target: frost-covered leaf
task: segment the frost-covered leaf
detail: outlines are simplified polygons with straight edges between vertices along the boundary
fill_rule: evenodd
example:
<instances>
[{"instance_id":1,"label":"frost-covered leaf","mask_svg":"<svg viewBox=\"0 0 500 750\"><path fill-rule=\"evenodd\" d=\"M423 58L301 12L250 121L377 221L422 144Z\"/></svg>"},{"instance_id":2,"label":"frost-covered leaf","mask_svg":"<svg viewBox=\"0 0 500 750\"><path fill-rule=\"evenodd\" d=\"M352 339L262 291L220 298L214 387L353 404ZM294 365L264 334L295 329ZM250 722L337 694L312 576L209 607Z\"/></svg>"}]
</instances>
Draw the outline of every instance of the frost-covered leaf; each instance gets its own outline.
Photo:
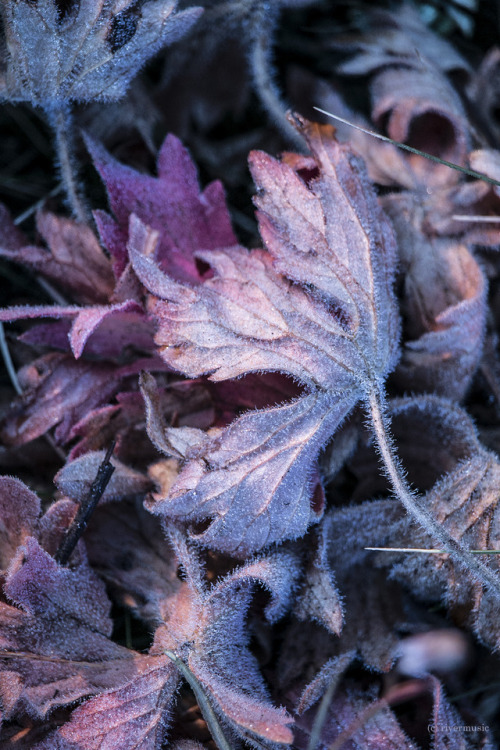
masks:
<instances>
[{"instance_id":1,"label":"frost-covered leaf","mask_svg":"<svg viewBox=\"0 0 500 750\"><path fill-rule=\"evenodd\" d=\"M309 553L304 566L304 577L300 587L295 596L294 616L303 620L313 619L321 623L332 633L339 635L343 624L343 606L328 559L328 530L322 522L319 528L312 532L312 540L306 542Z\"/></svg>"},{"instance_id":2,"label":"frost-covered leaf","mask_svg":"<svg viewBox=\"0 0 500 750\"><path fill-rule=\"evenodd\" d=\"M271 701L256 660L249 650L249 632L245 622L255 587L260 586L271 596L263 615L272 622L284 615L291 603L291 596L298 572L296 555L281 550L250 561L245 565L236 569L209 589L201 580L199 566L191 551L186 548L180 535L175 535L176 550L184 567L187 579L170 601L169 616L156 632L154 648L171 650L186 663L207 694L216 712L242 737L269 745L292 742L292 734L290 728L291 718L283 708L276 708Z\"/></svg>"},{"instance_id":3,"label":"frost-covered leaf","mask_svg":"<svg viewBox=\"0 0 500 750\"><path fill-rule=\"evenodd\" d=\"M140 305L134 300L127 300L111 305L103 305L87 307L65 306L19 306L0 310L0 321L7 322L12 322L17 320L48 317L55 318L68 318L73 321L67 336L72 351L76 359L80 358L90 338L105 324L112 320L111 333L108 328L108 339L105 334L101 339L99 354L105 355L107 351L106 345L116 330L122 329L118 336L118 342L111 342L111 355L117 350L117 343L122 343L122 346L134 344L134 322L136 322L141 340L139 344L148 342L147 331L143 325L143 312ZM48 343L35 336L30 337L31 342L43 344ZM132 335L125 332L132 326ZM53 329L48 329L49 336Z\"/></svg>"},{"instance_id":4,"label":"frost-covered leaf","mask_svg":"<svg viewBox=\"0 0 500 750\"><path fill-rule=\"evenodd\" d=\"M364 547L435 549L432 540L424 533L413 526L392 500L380 500L333 512L332 547L344 544L347 534L355 556L367 565L391 569L392 577L410 587L413 594L425 601L444 601L460 622L470 626L479 638L491 647L497 648L500 641L498 626L498 606L479 584L470 581L446 554L439 555L404 552L366 552ZM466 547L473 549L500 549L500 529L498 505L498 484L500 480L500 464L494 455L484 450L457 463L455 468L438 481L425 497L426 504L441 524ZM497 555L488 555L488 562L492 569L498 569Z\"/></svg>"},{"instance_id":5,"label":"frost-covered leaf","mask_svg":"<svg viewBox=\"0 0 500 750\"><path fill-rule=\"evenodd\" d=\"M102 692L76 709L68 722L42 742L36 745L36 750L100 750L104 748L119 748L123 750L160 750L163 746L179 679L176 668L166 656L143 656L139 663L136 672L131 680L122 686Z\"/></svg>"},{"instance_id":6,"label":"frost-covered leaf","mask_svg":"<svg viewBox=\"0 0 500 750\"><path fill-rule=\"evenodd\" d=\"M40 501L37 495L27 488L25 484L16 478L2 476L0 480L0 571L6 570L18 547L24 542L27 537L32 535L39 517L41 509Z\"/></svg>"},{"instance_id":7,"label":"frost-covered leaf","mask_svg":"<svg viewBox=\"0 0 500 750\"><path fill-rule=\"evenodd\" d=\"M69 101L113 100L123 97L130 82L147 60L163 47L175 41L187 31L201 13L201 8L190 8L181 13L175 13L176 1L145 2L138 8L129 0L96 0L83 0L71 6L64 12L55 0L40 0L34 4L27 0L9 0L1 6L6 41L7 67L4 96L50 109Z\"/></svg>"},{"instance_id":8,"label":"frost-covered leaf","mask_svg":"<svg viewBox=\"0 0 500 750\"><path fill-rule=\"evenodd\" d=\"M194 439L184 448L185 467L167 498L157 498L150 506L156 513L189 521L211 520L209 527L195 536L203 543L241 557L279 540L301 536L318 514L311 502L311 481L317 454L357 401L392 369L397 355L398 323L392 292L394 249L391 231L366 180L362 166L350 152L333 140L331 128L301 123L318 165L311 178L262 153L252 154L251 165L258 189L259 223L268 252L237 247L196 253L214 272L195 289L175 281L162 272L149 254L130 253L135 271L151 294L149 307L157 322L156 341L164 361L192 378L207 373L211 380L219 381L262 370L283 372L298 379L305 387L304 395L291 403L244 414L207 442L207 438Z\"/></svg>"},{"instance_id":9,"label":"frost-covered leaf","mask_svg":"<svg viewBox=\"0 0 500 750\"><path fill-rule=\"evenodd\" d=\"M129 217L133 214L159 233L155 259L163 270L182 281L199 282L201 273L197 267L194 255L198 250L232 246L236 243L225 201L224 191L220 182L213 182L200 192L196 169L187 151L175 136L168 134L159 152L157 166L158 177L147 176L119 163L108 154L104 148L87 138L87 146L106 187L113 217L102 211L96 211L96 220L102 240L112 256L116 274L122 274L127 261L126 248L128 240L133 238L129 232Z\"/></svg>"},{"instance_id":10,"label":"frost-covered leaf","mask_svg":"<svg viewBox=\"0 0 500 750\"><path fill-rule=\"evenodd\" d=\"M103 584L91 571L83 558L74 569L61 568L40 546L35 538L29 536L13 558L6 577L4 593L12 604L0 601L1 683L2 704L7 715L28 712L41 717L56 706L69 705L79 698L97 693L129 678L135 671L134 659L136 655L110 640L112 622L109 616L110 603L106 596Z\"/></svg>"},{"instance_id":11,"label":"frost-covered leaf","mask_svg":"<svg viewBox=\"0 0 500 750\"><path fill-rule=\"evenodd\" d=\"M395 715L389 707L384 705L364 722L358 723L358 719L373 701L373 696L368 695L351 684L335 695L330 706L317 749L322 750L327 750L342 732L347 732L346 745L354 750L417 750L416 746L406 735L400 726ZM297 723L295 746L301 750L306 750L315 714L317 708L313 707L299 717Z\"/></svg>"}]
</instances>

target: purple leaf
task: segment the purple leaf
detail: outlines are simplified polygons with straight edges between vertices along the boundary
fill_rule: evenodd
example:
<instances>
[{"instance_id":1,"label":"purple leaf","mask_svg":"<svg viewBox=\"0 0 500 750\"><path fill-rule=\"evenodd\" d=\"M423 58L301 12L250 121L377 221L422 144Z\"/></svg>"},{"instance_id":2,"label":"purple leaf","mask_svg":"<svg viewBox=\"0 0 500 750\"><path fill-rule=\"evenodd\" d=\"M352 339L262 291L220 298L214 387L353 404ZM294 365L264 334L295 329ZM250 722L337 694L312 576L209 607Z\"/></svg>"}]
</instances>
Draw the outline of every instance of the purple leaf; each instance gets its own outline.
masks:
<instances>
[{"instance_id":1,"label":"purple leaf","mask_svg":"<svg viewBox=\"0 0 500 750\"><path fill-rule=\"evenodd\" d=\"M103 242L113 257L117 275L121 275L127 263L126 247L129 237L129 218L133 213L144 223L158 231L159 237L155 259L162 270L183 281L199 282L200 276L194 255L199 249L211 249L235 245L237 241L233 233L222 187L219 182L212 183L200 192L196 171L188 153L176 137L170 134L165 140L158 157L158 177L145 176L117 162L97 143L87 138L87 145L96 166L106 186L114 219L102 211L96 212L96 220Z\"/></svg>"},{"instance_id":2,"label":"purple leaf","mask_svg":"<svg viewBox=\"0 0 500 750\"><path fill-rule=\"evenodd\" d=\"M11 715L26 711L41 718L54 707L68 705L82 697L94 694L126 680L135 671L134 660L136 655L109 640L112 624L109 615L110 603L106 596L103 585L94 575L83 558L74 569L61 568L39 545L33 537L29 537L13 559L9 569L4 587L5 594L13 604L0 603L0 640L2 651L1 668L4 673L1 691L3 705Z\"/></svg>"}]
</instances>

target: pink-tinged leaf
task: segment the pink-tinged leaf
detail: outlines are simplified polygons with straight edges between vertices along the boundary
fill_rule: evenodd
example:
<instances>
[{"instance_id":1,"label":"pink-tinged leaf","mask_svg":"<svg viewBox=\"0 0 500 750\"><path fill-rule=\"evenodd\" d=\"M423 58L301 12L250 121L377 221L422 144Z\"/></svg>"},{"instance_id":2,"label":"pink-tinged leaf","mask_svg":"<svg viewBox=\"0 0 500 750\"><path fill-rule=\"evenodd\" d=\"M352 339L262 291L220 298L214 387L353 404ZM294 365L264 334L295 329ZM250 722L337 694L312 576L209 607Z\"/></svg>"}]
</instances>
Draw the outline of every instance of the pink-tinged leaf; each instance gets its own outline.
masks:
<instances>
[{"instance_id":1,"label":"pink-tinged leaf","mask_svg":"<svg viewBox=\"0 0 500 750\"><path fill-rule=\"evenodd\" d=\"M283 550L254 560L233 571L208 590L201 578L199 566L192 551L188 549L178 532L172 538L187 578L175 596L171 596L169 611L164 624L157 630L153 651L172 650L184 661L201 684L215 710L241 737L273 747L273 743L289 743L293 740L290 728L291 718L284 709L273 706L256 660L249 650L249 632L247 626L247 616L256 586L263 587L272 597L263 613L271 621L283 615L290 605L294 584L298 575L298 559L294 554Z\"/></svg>"},{"instance_id":2,"label":"pink-tinged leaf","mask_svg":"<svg viewBox=\"0 0 500 750\"><path fill-rule=\"evenodd\" d=\"M103 212L96 212L96 220L103 241L114 259L116 276L121 275L127 263L126 247L129 235L129 216L135 214L160 234L155 258L162 270L183 281L199 282L200 275L194 255L199 249L211 249L235 245L236 239L232 230L223 189L219 182L212 183L200 192L195 166L186 150L175 136L168 135L160 151L158 159L158 177L145 176L117 162L96 142L87 139L87 145L96 166L106 186L114 219Z\"/></svg>"},{"instance_id":3,"label":"pink-tinged leaf","mask_svg":"<svg viewBox=\"0 0 500 750\"><path fill-rule=\"evenodd\" d=\"M47 244L49 249L19 243L18 237L12 244L8 242L8 238L0 239L0 256L21 264L40 273L81 304L96 304L109 302L114 286L114 279L110 262L100 247L94 234L89 228L69 219L58 217L48 212L37 215L37 229Z\"/></svg>"},{"instance_id":4,"label":"pink-tinged leaf","mask_svg":"<svg viewBox=\"0 0 500 750\"><path fill-rule=\"evenodd\" d=\"M469 66L452 45L431 31L409 3L393 13L374 9L367 17L368 30L357 39L338 43L339 48L359 51L354 58L340 64L337 69L342 73L352 75L371 74L372 118L375 124L382 126L390 138L459 165L465 165L469 139L469 126L460 98L445 75L451 71L469 72ZM434 163L417 154L404 154L418 182L425 187L452 184L459 179L458 173L443 165Z\"/></svg>"},{"instance_id":5,"label":"pink-tinged leaf","mask_svg":"<svg viewBox=\"0 0 500 750\"><path fill-rule=\"evenodd\" d=\"M404 310L408 319L407 339L404 343L403 356L395 376L398 383L407 391L428 391L459 400L464 396L480 359L486 323L486 281L479 265L466 246L454 240L426 236L421 225L421 210L410 196L390 196L384 203L393 221L399 241L405 286Z\"/></svg>"},{"instance_id":6,"label":"pink-tinged leaf","mask_svg":"<svg viewBox=\"0 0 500 750\"><path fill-rule=\"evenodd\" d=\"M105 451L95 451L67 463L54 477L54 482L60 491L75 501L80 502L85 499L96 477L98 470L104 459ZM115 469L99 502L115 501L145 494L151 487L151 481L143 474L133 470L115 458L111 458L111 463Z\"/></svg>"},{"instance_id":7,"label":"pink-tinged leaf","mask_svg":"<svg viewBox=\"0 0 500 750\"><path fill-rule=\"evenodd\" d=\"M378 74L372 84L372 119L377 124L386 123L385 130L390 138L455 164L465 166L469 142L467 119L458 95L444 76L437 71L425 67L420 69L390 68ZM458 181L460 174L444 165L437 164L417 154L410 154L406 157L422 185L436 186L449 184Z\"/></svg>"},{"instance_id":8,"label":"pink-tinged leaf","mask_svg":"<svg viewBox=\"0 0 500 750\"><path fill-rule=\"evenodd\" d=\"M36 746L37 750L99 750L119 748L125 750L159 750L163 747L170 716L170 709L174 700L179 679L176 668L167 657L142 656L138 662L137 672L128 683L114 689L106 691L87 701L73 712L70 720L43 742Z\"/></svg>"},{"instance_id":9,"label":"pink-tinged leaf","mask_svg":"<svg viewBox=\"0 0 500 750\"><path fill-rule=\"evenodd\" d=\"M27 710L33 715L41 717L57 706L69 705L79 698L97 693L127 680L135 671L134 659L137 655L117 645L110 640L112 625L109 615L110 603L106 596L103 584L92 572L83 558L74 569L61 568L42 548L32 536L19 549L10 566L4 587L4 593L13 604L0 603L0 619L1 669L6 672L6 679L0 680L3 705L11 715Z\"/></svg>"},{"instance_id":10,"label":"pink-tinged leaf","mask_svg":"<svg viewBox=\"0 0 500 750\"><path fill-rule=\"evenodd\" d=\"M196 254L211 266L214 275L194 289L163 275L151 255L131 250L131 260L141 281L152 293L148 307L157 321L156 343L166 363L190 376L209 374L211 380L219 381L262 370L283 372L299 380L307 388L303 396L292 403L243 415L209 440L200 438L184 448L187 463L167 498L157 498L149 507L162 515L189 521L212 521L196 538L209 546L243 557L272 543L302 535L319 514L310 498L317 454L354 405L375 382L380 383L394 365L397 356L398 322L392 290L395 249L391 230L369 186L361 164L333 139L331 128L299 122L313 150L317 171L307 184L302 178L301 171L262 153L252 154L251 166L258 189L259 223L269 252L236 247ZM171 445L176 431L169 430Z\"/></svg>"},{"instance_id":11,"label":"pink-tinged leaf","mask_svg":"<svg viewBox=\"0 0 500 750\"><path fill-rule=\"evenodd\" d=\"M66 318L72 318L73 322L68 337L71 348L76 359L80 357L88 341L101 326L112 319L112 325L102 337L98 350L102 354L106 352L106 343L111 342L111 352L117 352L117 344L113 343L114 329L122 329L118 337L118 342L125 346L134 344L134 331L132 326L132 335L129 340L126 330L129 324L136 319L140 329L145 329L142 318L143 313L140 305L135 300L128 300L112 305L88 307L84 308L55 306L21 307L21 306L0 310L0 321L11 322L22 319L27 319L43 317ZM144 338L145 331L141 330L140 334L145 343L149 343L148 338ZM30 343L37 343L36 338L33 334L30 338Z\"/></svg>"},{"instance_id":12,"label":"pink-tinged leaf","mask_svg":"<svg viewBox=\"0 0 500 750\"><path fill-rule=\"evenodd\" d=\"M6 570L18 546L25 542L26 537L32 535L35 529L41 507L39 498L18 479L2 476L0 480L0 570Z\"/></svg>"}]
</instances>

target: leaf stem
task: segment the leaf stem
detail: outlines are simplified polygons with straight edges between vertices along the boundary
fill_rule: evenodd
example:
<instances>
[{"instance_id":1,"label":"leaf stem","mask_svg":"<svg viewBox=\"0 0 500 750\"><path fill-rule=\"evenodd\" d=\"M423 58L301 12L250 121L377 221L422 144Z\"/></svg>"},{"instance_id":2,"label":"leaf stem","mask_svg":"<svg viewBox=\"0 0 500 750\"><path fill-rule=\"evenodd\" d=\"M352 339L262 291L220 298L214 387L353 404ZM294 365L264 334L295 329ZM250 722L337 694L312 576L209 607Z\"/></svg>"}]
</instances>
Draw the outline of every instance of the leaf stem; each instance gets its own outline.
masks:
<instances>
[{"instance_id":1,"label":"leaf stem","mask_svg":"<svg viewBox=\"0 0 500 750\"><path fill-rule=\"evenodd\" d=\"M219 750L232 750L231 746L227 740L221 728L217 717L201 685L188 666L171 651L167 650L164 653L169 657L189 684L195 696L202 714L210 730L213 739Z\"/></svg>"},{"instance_id":2,"label":"leaf stem","mask_svg":"<svg viewBox=\"0 0 500 750\"><path fill-rule=\"evenodd\" d=\"M250 39L249 50L249 62L255 89L270 117L285 137L297 148L302 152L307 148L305 141L289 121L286 116L287 107L281 97L279 89L275 81L275 75L272 60L273 37L276 26L278 12L276 8L272 10L268 2L257 2L252 10L249 22L248 31Z\"/></svg>"},{"instance_id":3,"label":"leaf stem","mask_svg":"<svg viewBox=\"0 0 500 750\"><path fill-rule=\"evenodd\" d=\"M48 119L54 131L58 165L62 184L66 194L67 203L75 219L84 224L91 224L91 215L86 205L78 179L78 169L74 146L73 125L73 119L70 105L66 104L47 112Z\"/></svg>"},{"instance_id":4,"label":"leaf stem","mask_svg":"<svg viewBox=\"0 0 500 750\"><path fill-rule=\"evenodd\" d=\"M384 394L375 385L368 394L369 410L373 429L384 468L396 496L402 503L407 511L432 538L438 542L440 549L449 553L454 561L464 568L480 582L500 601L500 579L494 572L472 554L470 550L464 549L431 514L422 501L421 497L409 487L405 477L403 468L395 451L386 414Z\"/></svg>"}]
</instances>

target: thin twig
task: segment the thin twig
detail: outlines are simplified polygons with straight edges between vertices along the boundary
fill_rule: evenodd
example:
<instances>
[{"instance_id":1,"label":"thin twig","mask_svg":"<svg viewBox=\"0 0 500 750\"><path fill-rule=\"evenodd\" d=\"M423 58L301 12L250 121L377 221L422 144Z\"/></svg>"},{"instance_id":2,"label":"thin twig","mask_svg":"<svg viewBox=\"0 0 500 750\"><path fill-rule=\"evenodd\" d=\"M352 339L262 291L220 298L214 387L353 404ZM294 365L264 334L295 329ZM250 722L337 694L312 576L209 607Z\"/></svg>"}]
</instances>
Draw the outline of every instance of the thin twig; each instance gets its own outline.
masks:
<instances>
[{"instance_id":1,"label":"thin twig","mask_svg":"<svg viewBox=\"0 0 500 750\"><path fill-rule=\"evenodd\" d=\"M44 196L29 207L27 209L14 219L13 223L17 226L21 225L21 224L40 208L46 201L49 197L54 197L59 194L63 190L62 185L58 185L45 196Z\"/></svg>"},{"instance_id":2,"label":"thin twig","mask_svg":"<svg viewBox=\"0 0 500 750\"><path fill-rule=\"evenodd\" d=\"M66 565L78 541L84 532L92 514L95 509L107 486L115 469L115 467L110 463L110 459L115 446L115 441L113 441L106 453L103 461L99 467L96 477L87 495L81 503L77 513L71 524L68 528L64 537L54 557L56 561L61 565Z\"/></svg>"},{"instance_id":3,"label":"thin twig","mask_svg":"<svg viewBox=\"0 0 500 750\"><path fill-rule=\"evenodd\" d=\"M500 186L500 181L491 178L484 174L468 168L461 166L427 153L403 143L396 141L391 138L370 130L324 110L315 106L313 108L319 112L368 135L372 136L382 141L390 143L402 149L432 161L449 167L455 170L493 185Z\"/></svg>"},{"instance_id":4,"label":"thin twig","mask_svg":"<svg viewBox=\"0 0 500 750\"><path fill-rule=\"evenodd\" d=\"M187 665L172 652L167 649L164 653L169 657L189 684L194 694L201 712L210 730L213 739L219 750L232 750L231 746L227 740L223 732L216 715L200 683Z\"/></svg>"}]
</instances>

